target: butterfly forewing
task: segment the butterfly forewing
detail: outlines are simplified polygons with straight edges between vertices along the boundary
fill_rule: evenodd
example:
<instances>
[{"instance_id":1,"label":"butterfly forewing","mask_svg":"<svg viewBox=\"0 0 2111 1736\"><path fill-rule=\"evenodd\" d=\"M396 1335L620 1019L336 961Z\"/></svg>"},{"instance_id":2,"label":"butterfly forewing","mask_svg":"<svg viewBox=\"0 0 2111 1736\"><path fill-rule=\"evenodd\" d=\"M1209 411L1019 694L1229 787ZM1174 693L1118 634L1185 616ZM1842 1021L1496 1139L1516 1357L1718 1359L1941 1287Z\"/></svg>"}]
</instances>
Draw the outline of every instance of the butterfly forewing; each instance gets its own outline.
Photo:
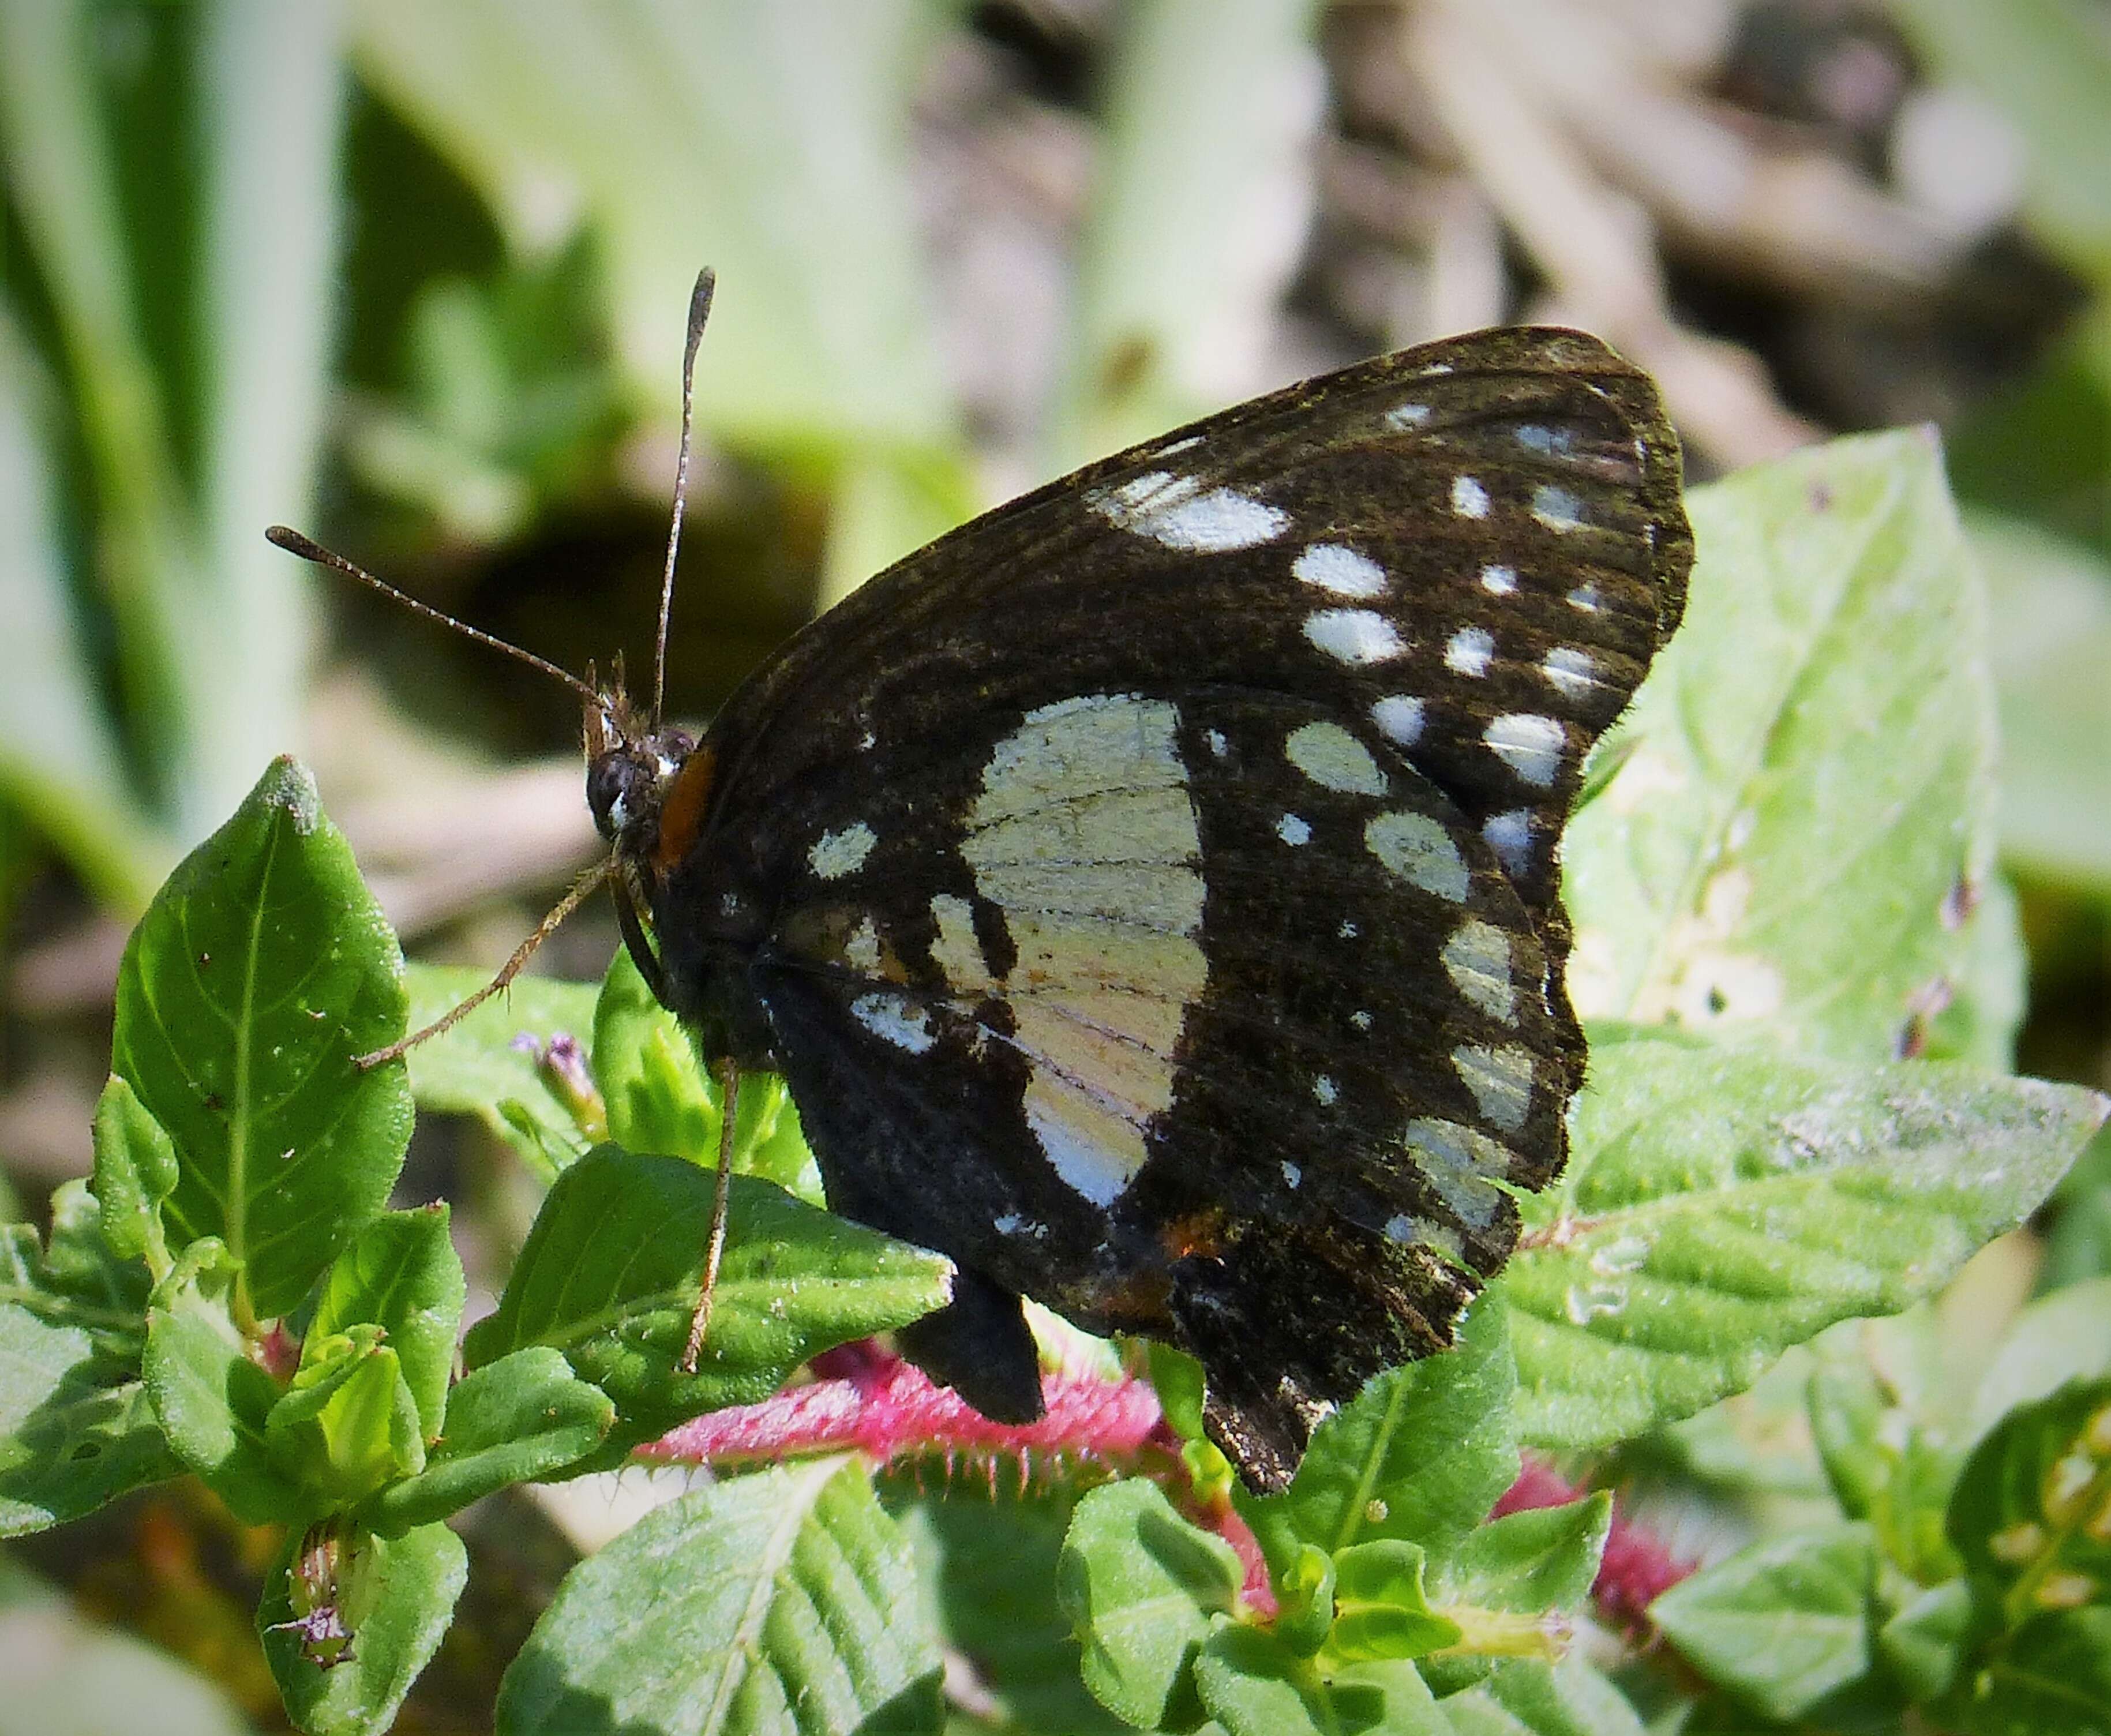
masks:
<instances>
[{"instance_id":1,"label":"butterfly forewing","mask_svg":"<svg viewBox=\"0 0 2111 1736\"><path fill-rule=\"evenodd\" d=\"M655 910L662 934L727 878L767 891L772 915L748 975L838 1209L944 1251L975 1277L919 1352L985 1409L1031 1403L1031 1350L1009 1297L1028 1293L1097 1329L1135 1329L1186 1345L1206 1366L1211 1432L1257 1487L1287 1478L1312 1421L1379 1368L1448 1343L1457 1312L1515 1241L1509 1186L1539 1187L1559 1170L1583 1044L1560 984L1567 933L1556 902L1558 838L1589 747L1624 706L1681 611L1691 543L1677 503L1677 452L1648 384L1591 339L1519 330L1463 339L1356 367L1185 429L1003 507L909 558L806 632L734 700L709 737L719 775L702 843Z\"/></svg>"}]
</instances>

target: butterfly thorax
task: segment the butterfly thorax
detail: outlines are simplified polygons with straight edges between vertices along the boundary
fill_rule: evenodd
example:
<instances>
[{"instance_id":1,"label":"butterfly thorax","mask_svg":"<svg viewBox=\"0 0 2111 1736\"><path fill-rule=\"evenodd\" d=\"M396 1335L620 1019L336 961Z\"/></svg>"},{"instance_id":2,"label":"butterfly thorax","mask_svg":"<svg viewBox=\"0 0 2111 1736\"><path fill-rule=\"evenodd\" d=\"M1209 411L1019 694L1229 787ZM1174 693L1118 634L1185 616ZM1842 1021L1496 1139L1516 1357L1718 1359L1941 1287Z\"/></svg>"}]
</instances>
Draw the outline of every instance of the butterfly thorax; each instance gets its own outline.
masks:
<instances>
[{"instance_id":1,"label":"butterfly thorax","mask_svg":"<svg viewBox=\"0 0 2111 1736\"><path fill-rule=\"evenodd\" d=\"M618 691L586 716L587 797L597 828L615 852L626 943L658 998L694 1029L701 1050L709 1059L729 1055L752 1069L772 1066L768 1029L748 981L769 928L767 898L706 835L705 817L715 783L715 749L677 728L642 727ZM638 913L650 917L649 937L634 920Z\"/></svg>"}]
</instances>

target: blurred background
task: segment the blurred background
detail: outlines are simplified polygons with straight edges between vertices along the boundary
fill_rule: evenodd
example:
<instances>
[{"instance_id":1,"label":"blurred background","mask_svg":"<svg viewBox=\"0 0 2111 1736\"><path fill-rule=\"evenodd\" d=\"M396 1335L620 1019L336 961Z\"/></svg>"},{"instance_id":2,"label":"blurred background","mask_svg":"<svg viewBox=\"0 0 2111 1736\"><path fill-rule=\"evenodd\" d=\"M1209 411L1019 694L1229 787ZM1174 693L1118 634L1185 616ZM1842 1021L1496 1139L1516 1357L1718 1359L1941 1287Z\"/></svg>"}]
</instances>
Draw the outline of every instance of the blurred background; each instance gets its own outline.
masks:
<instances>
[{"instance_id":1,"label":"blurred background","mask_svg":"<svg viewBox=\"0 0 2111 1736\"><path fill-rule=\"evenodd\" d=\"M286 750L306 758L410 950L432 960L495 964L595 851L565 691L269 548L266 523L295 524L435 604L569 666L647 665L674 457L683 308L697 266L716 266L720 292L699 364L697 459L670 650L672 711L701 720L774 643L890 559L1028 484L1196 414L1371 352L1500 320L1553 320L1596 330L1659 378L1698 481L1843 430L1935 422L1988 572L2006 742L2004 845L2033 957L2021 1069L2111 1087L2111 5L2102 0L0 0L0 1210L35 1218L57 1180L84 1171L122 938L163 875ZM156 1687L166 1730L272 1728L275 1703L234 1595L224 1634L198 1628L242 1548L160 1497L113 1511L102 1553L75 1528L0 1565L0 1611L52 1611L20 1563L202 1661L224 1684L184 1724L195 1677ZM2111 1142L2099 1141L2030 1244L2030 1283L2111 1273ZM503 1663L533 1607L451 1642L402 1728L478 1728L443 1687ZM422 1129L416 1188L508 1209L481 1132ZM78 1684L166 1667L158 1656L83 1625L53 1666ZM531 1527L481 1552L470 1597L503 1605L507 1568L543 1584ZM597 916L546 949L547 969L595 976L616 942Z\"/></svg>"}]
</instances>

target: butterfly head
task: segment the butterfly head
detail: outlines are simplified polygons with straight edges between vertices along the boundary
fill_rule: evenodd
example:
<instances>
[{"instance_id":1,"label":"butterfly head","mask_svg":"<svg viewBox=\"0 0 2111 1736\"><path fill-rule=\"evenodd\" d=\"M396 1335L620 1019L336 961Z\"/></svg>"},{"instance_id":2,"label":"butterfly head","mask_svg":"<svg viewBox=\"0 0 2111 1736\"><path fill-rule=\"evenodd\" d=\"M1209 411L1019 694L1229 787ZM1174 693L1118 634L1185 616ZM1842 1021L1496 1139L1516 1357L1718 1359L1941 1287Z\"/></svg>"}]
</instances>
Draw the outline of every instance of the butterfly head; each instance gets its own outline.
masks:
<instances>
[{"instance_id":1,"label":"butterfly head","mask_svg":"<svg viewBox=\"0 0 2111 1736\"><path fill-rule=\"evenodd\" d=\"M586 794L597 830L622 854L638 857L650 855L656 841L668 793L695 744L687 731L671 727L652 729L638 716L619 685L585 709L584 739L588 761Z\"/></svg>"}]
</instances>

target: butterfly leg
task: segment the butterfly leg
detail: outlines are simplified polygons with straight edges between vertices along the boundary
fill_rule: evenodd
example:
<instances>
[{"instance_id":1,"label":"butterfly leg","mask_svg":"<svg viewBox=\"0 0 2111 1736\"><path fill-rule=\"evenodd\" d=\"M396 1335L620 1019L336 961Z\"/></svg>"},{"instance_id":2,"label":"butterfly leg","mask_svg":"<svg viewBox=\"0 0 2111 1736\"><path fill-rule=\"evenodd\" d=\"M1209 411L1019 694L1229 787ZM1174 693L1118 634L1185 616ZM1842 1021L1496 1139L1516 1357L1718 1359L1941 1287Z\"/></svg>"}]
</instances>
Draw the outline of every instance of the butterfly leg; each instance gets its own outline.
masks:
<instances>
[{"instance_id":1,"label":"butterfly leg","mask_svg":"<svg viewBox=\"0 0 2111 1736\"><path fill-rule=\"evenodd\" d=\"M602 861L581 878L530 935L522 942L491 981L430 1024L386 1047L355 1057L353 1065L363 1072L401 1058L408 1050L444 1033L489 998L505 991L542 944L583 902L615 874L615 859L612 857Z\"/></svg>"},{"instance_id":2,"label":"butterfly leg","mask_svg":"<svg viewBox=\"0 0 2111 1736\"><path fill-rule=\"evenodd\" d=\"M695 1374L708 1329L724 1243L735 1143L740 1073L738 1063L729 1057L715 1062L712 1069L721 1087L721 1125L715 1190L699 1297L692 1313L688 1335L680 1366L683 1373Z\"/></svg>"}]
</instances>

